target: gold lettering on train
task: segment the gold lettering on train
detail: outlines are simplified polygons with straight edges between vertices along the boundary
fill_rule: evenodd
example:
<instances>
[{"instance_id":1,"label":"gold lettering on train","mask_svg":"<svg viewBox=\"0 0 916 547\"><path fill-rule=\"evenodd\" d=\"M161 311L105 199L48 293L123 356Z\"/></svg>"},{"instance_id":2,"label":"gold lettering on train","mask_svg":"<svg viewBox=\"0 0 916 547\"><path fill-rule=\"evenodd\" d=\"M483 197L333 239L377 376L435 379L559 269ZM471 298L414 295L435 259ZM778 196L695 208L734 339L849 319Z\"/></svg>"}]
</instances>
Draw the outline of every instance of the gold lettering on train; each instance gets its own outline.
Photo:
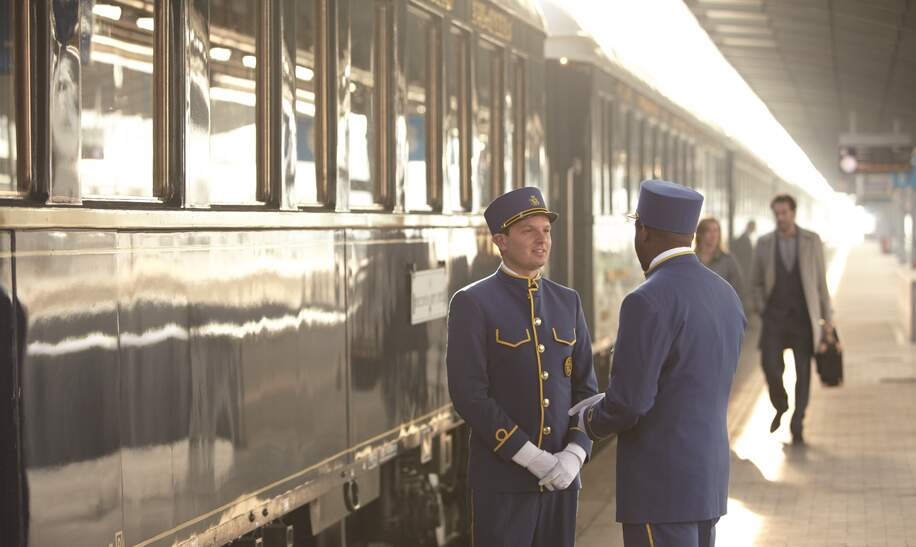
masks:
<instances>
[{"instance_id":1,"label":"gold lettering on train","mask_svg":"<svg viewBox=\"0 0 916 547\"><path fill-rule=\"evenodd\" d=\"M512 40L512 22L509 17L495 8L487 5L480 1L475 0L472 5L472 23L479 29L507 41Z\"/></svg>"}]
</instances>

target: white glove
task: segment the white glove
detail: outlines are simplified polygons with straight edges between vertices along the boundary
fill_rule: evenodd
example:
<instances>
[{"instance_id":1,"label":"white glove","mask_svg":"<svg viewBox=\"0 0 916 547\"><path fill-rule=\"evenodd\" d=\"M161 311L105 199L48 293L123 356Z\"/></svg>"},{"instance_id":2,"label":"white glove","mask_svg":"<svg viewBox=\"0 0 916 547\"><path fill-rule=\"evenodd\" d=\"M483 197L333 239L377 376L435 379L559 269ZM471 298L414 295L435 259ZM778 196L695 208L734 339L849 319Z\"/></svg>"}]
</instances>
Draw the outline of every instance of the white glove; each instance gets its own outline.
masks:
<instances>
[{"instance_id":1,"label":"white glove","mask_svg":"<svg viewBox=\"0 0 916 547\"><path fill-rule=\"evenodd\" d=\"M557 464L558 460L557 456L538 448L529 441L512 457L513 461L525 468L540 480L544 478ZM548 489L553 489L548 485Z\"/></svg>"},{"instance_id":2,"label":"white glove","mask_svg":"<svg viewBox=\"0 0 916 547\"><path fill-rule=\"evenodd\" d=\"M584 450L575 443L570 443L564 450L556 454L557 463L551 471L539 481L539 485L544 486L551 490L564 490L574 481L580 470L584 462Z\"/></svg>"},{"instance_id":3,"label":"white glove","mask_svg":"<svg viewBox=\"0 0 916 547\"><path fill-rule=\"evenodd\" d=\"M587 398L574 405L568 412L568 416L575 416L578 412L579 416L577 426L584 431L585 425L584 416L588 409L602 401L605 397L605 393L602 392Z\"/></svg>"}]
</instances>

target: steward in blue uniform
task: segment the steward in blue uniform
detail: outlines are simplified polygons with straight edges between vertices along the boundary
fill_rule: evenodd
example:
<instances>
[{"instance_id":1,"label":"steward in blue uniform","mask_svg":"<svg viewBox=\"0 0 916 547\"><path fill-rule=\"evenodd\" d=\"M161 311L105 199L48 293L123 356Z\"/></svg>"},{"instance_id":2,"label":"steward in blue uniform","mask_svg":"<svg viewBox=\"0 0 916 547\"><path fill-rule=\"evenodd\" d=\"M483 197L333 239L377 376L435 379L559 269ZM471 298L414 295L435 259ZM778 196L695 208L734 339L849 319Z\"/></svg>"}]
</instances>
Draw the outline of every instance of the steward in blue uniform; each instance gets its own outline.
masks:
<instances>
[{"instance_id":1,"label":"steward in blue uniform","mask_svg":"<svg viewBox=\"0 0 916 547\"><path fill-rule=\"evenodd\" d=\"M622 523L626 547L713 547L716 520L726 512L730 452L727 431L727 405L742 342L746 321L738 295L726 281L702 265L690 248L703 200L699 193L668 181L645 181L641 187L637 211L635 247L648 279L623 299L608 391L572 409L593 440L618 435L617 480L617 520Z\"/></svg>"},{"instance_id":2,"label":"steward in blue uniform","mask_svg":"<svg viewBox=\"0 0 916 547\"><path fill-rule=\"evenodd\" d=\"M495 243L500 249L504 261L497 272L456 292L449 306L447 360L449 391L455 407L471 428L469 459L471 545L478 547L573 547L579 484L578 472L591 451L592 441L567 413L574 404L597 393L590 339L578 293L540 276L540 270L549 259L551 222L558 216L548 210L538 188L521 188L498 197L484 212Z\"/></svg>"}]
</instances>

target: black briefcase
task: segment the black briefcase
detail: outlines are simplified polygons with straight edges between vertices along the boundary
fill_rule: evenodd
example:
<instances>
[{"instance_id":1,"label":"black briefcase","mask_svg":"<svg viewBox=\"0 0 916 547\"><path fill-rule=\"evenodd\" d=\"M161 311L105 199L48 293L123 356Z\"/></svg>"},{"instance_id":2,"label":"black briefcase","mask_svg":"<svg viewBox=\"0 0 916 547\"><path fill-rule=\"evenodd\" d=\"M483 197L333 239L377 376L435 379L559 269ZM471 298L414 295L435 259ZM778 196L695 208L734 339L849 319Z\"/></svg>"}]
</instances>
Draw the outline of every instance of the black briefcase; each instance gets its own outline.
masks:
<instances>
[{"instance_id":1,"label":"black briefcase","mask_svg":"<svg viewBox=\"0 0 916 547\"><path fill-rule=\"evenodd\" d=\"M843 384L843 357L842 350L836 330L834 329L832 339L829 339L822 343L815 357L817 372L824 386L833 387Z\"/></svg>"}]
</instances>

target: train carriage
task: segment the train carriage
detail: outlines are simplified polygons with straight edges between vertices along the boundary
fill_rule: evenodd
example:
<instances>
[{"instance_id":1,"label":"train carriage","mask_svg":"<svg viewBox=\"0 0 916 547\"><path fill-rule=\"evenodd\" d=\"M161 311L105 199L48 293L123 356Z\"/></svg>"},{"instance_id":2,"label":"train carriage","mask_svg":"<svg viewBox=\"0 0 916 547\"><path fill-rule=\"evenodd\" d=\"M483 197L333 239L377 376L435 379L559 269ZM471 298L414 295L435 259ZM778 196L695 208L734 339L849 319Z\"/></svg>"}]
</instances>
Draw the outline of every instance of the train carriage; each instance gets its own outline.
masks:
<instances>
[{"instance_id":1,"label":"train carriage","mask_svg":"<svg viewBox=\"0 0 916 547\"><path fill-rule=\"evenodd\" d=\"M705 196L703 215L720 219L724 246L739 236L749 220L756 219L762 232L773 228L768 202L776 193L789 192L798 195L800 203L810 203L808 196L781 180L748 150L655 91L605 54L600 45L577 24L559 0L544 1L548 32L545 53L547 59L548 139L551 202L564 214L551 258L551 278L579 290L591 332L599 385L606 385L617 328L617 313L624 296L644 278L632 247L632 228L623 216L635 209L640 181L651 179L669 179L691 186ZM799 219L804 220L806 208L801 207Z\"/></svg>"},{"instance_id":2,"label":"train carriage","mask_svg":"<svg viewBox=\"0 0 916 547\"><path fill-rule=\"evenodd\" d=\"M447 397L444 306L453 290L494 270L498 264L481 212L492 197L511 187L545 184L544 21L533 3L523 0L291 0L73 1L0 2L2 26L0 77L0 280L4 292L23 305L26 330L21 357L11 354L0 419L13 440L3 456L3 491L3 545L220 545L231 541L285 545L290 526L294 545L445 544L463 533L463 457L466 434Z\"/></svg>"}]
</instances>

